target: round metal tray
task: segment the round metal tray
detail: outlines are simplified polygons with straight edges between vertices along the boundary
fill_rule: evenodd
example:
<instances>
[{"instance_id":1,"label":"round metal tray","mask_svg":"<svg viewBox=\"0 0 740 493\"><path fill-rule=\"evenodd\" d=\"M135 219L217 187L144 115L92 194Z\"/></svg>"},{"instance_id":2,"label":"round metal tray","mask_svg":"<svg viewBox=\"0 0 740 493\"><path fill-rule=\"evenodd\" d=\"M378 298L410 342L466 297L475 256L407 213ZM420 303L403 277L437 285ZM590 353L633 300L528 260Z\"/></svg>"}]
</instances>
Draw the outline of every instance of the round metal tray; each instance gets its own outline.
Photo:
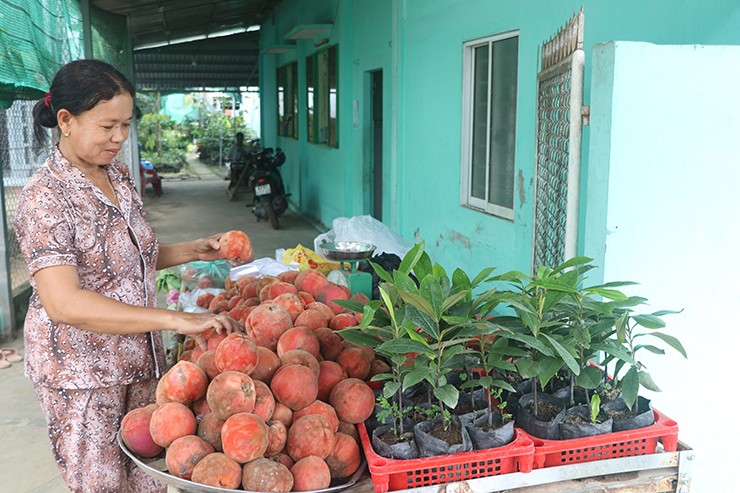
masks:
<instances>
[{"instance_id":1,"label":"round metal tray","mask_svg":"<svg viewBox=\"0 0 740 493\"><path fill-rule=\"evenodd\" d=\"M374 244L352 241L340 241L336 242L325 242L319 245L326 259L336 261L361 260L370 258L374 252L376 248Z\"/></svg>"},{"instance_id":2,"label":"round metal tray","mask_svg":"<svg viewBox=\"0 0 740 493\"><path fill-rule=\"evenodd\" d=\"M175 489L180 492L191 493L244 493L245 490L238 490L216 487L197 483L170 475L167 471L165 463L164 455L149 459L143 459L137 456L128 449L123 442L119 431L117 434L117 439L119 446L127 456L133 460L136 465L149 475L163 483ZM332 485L328 488L320 490L315 490L307 493L321 493L338 492L353 486L361 478L367 464L363 461L357 471L349 478L340 483L336 484L332 480Z\"/></svg>"}]
</instances>

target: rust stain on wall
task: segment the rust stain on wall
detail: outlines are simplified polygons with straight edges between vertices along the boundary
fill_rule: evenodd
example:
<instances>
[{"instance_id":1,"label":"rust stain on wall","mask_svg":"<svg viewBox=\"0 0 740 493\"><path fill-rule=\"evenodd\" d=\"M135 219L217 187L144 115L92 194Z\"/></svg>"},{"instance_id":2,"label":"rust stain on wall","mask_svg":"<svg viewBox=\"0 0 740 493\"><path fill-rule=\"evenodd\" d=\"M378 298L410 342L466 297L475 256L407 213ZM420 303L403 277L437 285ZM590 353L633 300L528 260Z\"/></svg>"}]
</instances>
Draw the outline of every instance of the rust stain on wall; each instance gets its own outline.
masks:
<instances>
[{"instance_id":1,"label":"rust stain on wall","mask_svg":"<svg viewBox=\"0 0 740 493\"><path fill-rule=\"evenodd\" d=\"M524 189L524 177L522 171L523 170L519 170L518 175L518 184L519 194L520 206L523 206L525 202L526 198L525 192Z\"/></svg>"},{"instance_id":2,"label":"rust stain on wall","mask_svg":"<svg viewBox=\"0 0 740 493\"><path fill-rule=\"evenodd\" d=\"M447 237L448 240L454 243L459 243L465 248L469 250L471 249L471 245L470 238L458 232L454 231L450 231Z\"/></svg>"}]
</instances>

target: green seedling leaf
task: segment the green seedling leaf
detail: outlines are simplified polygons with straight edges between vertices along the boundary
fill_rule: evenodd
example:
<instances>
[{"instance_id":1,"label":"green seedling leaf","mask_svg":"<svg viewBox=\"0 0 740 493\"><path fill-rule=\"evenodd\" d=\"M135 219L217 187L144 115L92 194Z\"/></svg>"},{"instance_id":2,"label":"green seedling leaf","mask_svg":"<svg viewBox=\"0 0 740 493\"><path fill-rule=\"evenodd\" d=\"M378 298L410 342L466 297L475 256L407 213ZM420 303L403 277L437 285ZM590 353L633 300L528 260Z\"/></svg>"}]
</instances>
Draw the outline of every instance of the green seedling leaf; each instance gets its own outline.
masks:
<instances>
[{"instance_id":1,"label":"green seedling leaf","mask_svg":"<svg viewBox=\"0 0 740 493\"><path fill-rule=\"evenodd\" d=\"M379 277L381 279L389 283L393 282L392 276L381 266L371 261L370 260L370 265Z\"/></svg>"},{"instance_id":2,"label":"green seedling leaf","mask_svg":"<svg viewBox=\"0 0 740 493\"><path fill-rule=\"evenodd\" d=\"M553 269L553 273L558 273L570 268L588 264L594 260L588 257L582 256L578 256L570 259L564 262L557 266Z\"/></svg>"},{"instance_id":3,"label":"green seedling leaf","mask_svg":"<svg viewBox=\"0 0 740 493\"><path fill-rule=\"evenodd\" d=\"M661 348L651 345L648 344L644 345L635 345L634 350L635 354L638 350L643 349L645 349L650 352L654 354L663 355L665 354L665 351Z\"/></svg>"},{"instance_id":4,"label":"green seedling leaf","mask_svg":"<svg viewBox=\"0 0 740 493\"><path fill-rule=\"evenodd\" d=\"M401 366L405 363L407 358L405 354L393 354L390 358L391 364L396 367L400 367Z\"/></svg>"},{"instance_id":5,"label":"green seedling leaf","mask_svg":"<svg viewBox=\"0 0 740 493\"><path fill-rule=\"evenodd\" d=\"M430 367L424 366L416 366L404 375L403 382L403 387L407 389L412 387L425 380L429 380L433 378L433 371Z\"/></svg>"},{"instance_id":6,"label":"green seedling leaf","mask_svg":"<svg viewBox=\"0 0 740 493\"><path fill-rule=\"evenodd\" d=\"M530 358L523 358L518 360L515 364L519 373L523 379L533 378L533 377L537 376L539 368L536 362Z\"/></svg>"},{"instance_id":7,"label":"green seedling leaf","mask_svg":"<svg viewBox=\"0 0 740 493\"><path fill-rule=\"evenodd\" d=\"M395 395L397 391L401 388L401 383L393 381L389 381L384 384L383 389L383 394L387 399Z\"/></svg>"},{"instance_id":8,"label":"green seedling leaf","mask_svg":"<svg viewBox=\"0 0 740 493\"><path fill-rule=\"evenodd\" d=\"M487 267L489 268L485 268L473 279L471 287L473 288L477 286L482 282L489 276L492 274L495 269L495 267Z\"/></svg>"},{"instance_id":9,"label":"green seedling leaf","mask_svg":"<svg viewBox=\"0 0 740 493\"><path fill-rule=\"evenodd\" d=\"M419 259L413 269L413 271L417 279L422 279L428 275L433 273L433 269L431 260L428 254L424 252Z\"/></svg>"},{"instance_id":10,"label":"green seedling leaf","mask_svg":"<svg viewBox=\"0 0 740 493\"><path fill-rule=\"evenodd\" d=\"M418 293L418 288L415 282L406 274L397 270L393 274L394 281L394 285L398 291L405 291L413 293Z\"/></svg>"},{"instance_id":11,"label":"green seedling leaf","mask_svg":"<svg viewBox=\"0 0 740 493\"><path fill-rule=\"evenodd\" d=\"M443 299L443 292L437 279L432 276L427 276L422 279L419 291L421 295L428 303L432 310L430 314L436 321L440 318Z\"/></svg>"},{"instance_id":12,"label":"green seedling leaf","mask_svg":"<svg viewBox=\"0 0 740 493\"><path fill-rule=\"evenodd\" d=\"M662 340L685 357L688 358L686 351L680 341L676 338L667 334L660 332L652 332L648 334L640 334L643 335L647 335L652 336L658 338Z\"/></svg>"},{"instance_id":13,"label":"green seedling leaf","mask_svg":"<svg viewBox=\"0 0 740 493\"><path fill-rule=\"evenodd\" d=\"M632 408L637 399L640 384L637 369L633 365L621 380L622 396L629 409L633 409Z\"/></svg>"},{"instance_id":14,"label":"green seedling leaf","mask_svg":"<svg viewBox=\"0 0 740 493\"><path fill-rule=\"evenodd\" d=\"M413 246L404 257L401 262L398 269L396 269L406 274L410 274L412 270L421 257L424 252L425 243L426 242L422 241Z\"/></svg>"},{"instance_id":15,"label":"green seedling leaf","mask_svg":"<svg viewBox=\"0 0 740 493\"><path fill-rule=\"evenodd\" d=\"M386 341L375 349L382 354L414 353L426 354L433 358L436 354L426 344L410 339L396 339L392 340Z\"/></svg>"},{"instance_id":16,"label":"green seedling leaf","mask_svg":"<svg viewBox=\"0 0 740 493\"><path fill-rule=\"evenodd\" d=\"M471 294L469 290L462 290L446 298L442 304L441 309L441 313L445 313L452 307L466 298Z\"/></svg>"},{"instance_id":17,"label":"green seedling leaf","mask_svg":"<svg viewBox=\"0 0 740 493\"><path fill-rule=\"evenodd\" d=\"M591 422L596 424L600 409L601 401L600 397L598 393L594 393L591 398L590 407Z\"/></svg>"},{"instance_id":18,"label":"green seedling leaf","mask_svg":"<svg viewBox=\"0 0 740 493\"><path fill-rule=\"evenodd\" d=\"M602 370L594 366L587 366L581 370L581 373L576 378L576 383L581 387L587 389L596 389L602 382L603 378L603 374Z\"/></svg>"},{"instance_id":19,"label":"green seedling leaf","mask_svg":"<svg viewBox=\"0 0 740 493\"><path fill-rule=\"evenodd\" d=\"M362 313L365 307L365 304L358 302L354 300L334 300L336 304L344 308L346 308L353 312L357 312Z\"/></svg>"},{"instance_id":20,"label":"green seedling leaf","mask_svg":"<svg viewBox=\"0 0 740 493\"><path fill-rule=\"evenodd\" d=\"M472 285L470 280L466 273L460 268L456 268L452 276L452 283L454 292L464 291L468 291L472 289Z\"/></svg>"},{"instance_id":21,"label":"green seedling leaf","mask_svg":"<svg viewBox=\"0 0 740 493\"><path fill-rule=\"evenodd\" d=\"M656 392L661 392L661 389L657 385L652 378L646 371L642 370L638 370L638 379L640 384L647 389Z\"/></svg>"},{"instance_id":22,"label":"green seedling leaf","mask_svg":"<svg viewBox=\"0 0 740 493\"><path fill-rule=\"evenodd\" d=\"M383 341L376 337L371 335L366 332L351 328L346 328L336 332L349 342L360 346L373 348L377 348Z\"/></svg>"},{"instance_id":23,"label":"green seedling leaf","mask_svg":"<svg viewBox=\"0 0 740 493\"><path fill-rule=\"evenodd\" d=\"M406 333L411 339L421 343L427 346L429 345L424 337L413 328L408 326L403 327Z\"/></svg>"},{"instance_id":24,"label":"green seedling leaf","mask_svg":"<svg viewBox=\"0 0 740 493\"><path fill-rule=\"evenodd\" d=\"M459 398L459 390L451 384L447 384L442 386L434 388L433 391L433 395L438 399L445 405L450 409L454 409L457 405Z\"/></svg>"},{"instance_id":25,"label":"green seedling leaf","mask_svg":"<svg viewBox=\"0 0 740 493\"><path fill-rule=\"evenodd\" d=\"M412 306L416 308L422 312L427 314L430 318L436 319L435 311L431 303L424 298L420 295L413 293L402 291L400 291L399 294L405 303Z\"/></svg>"},{"instance_id":26,"label":"green seedling leaf","mask_svg":"<svg viewBox=\"0 0 740 493\"><path fill-rule=\"evenodd\" d=\"M509 338L526 344L540 353L546 356L553 356L553 352L552 349L539 340L532 336L511 331L506 331Z\"/></svg>"},{"instance_id":27,"label":"green seedling leaf","mask_svg":"<svg viewBox=\"0 0 740 493\"><path fill-rule=\"evenodd\" d=\"M560 357L573 374L577 376L580 372L580 367L575 359L565 347L563 346L556 340L547 334L542 334L550 343Z\"/></svg>"},{"instance_id":28,"label":"green seedling leaf","mask_svg":"<svg viewBox=\"0 0 740 493\"><path fill-rule=\"evenodd\" d=\"M656 316L648 314L644 314L642 315L633 315L632 317L635 322L642 326L646 328L653 329L657 329L665 327L665 323L663 320Z\"/></svg>"},{"instance_id":29,"label":"green seedling leaf","mask_svg":"<svg viewBox=\"0 0 740 493\"><path fill-rule=\"evenodd\" d=\"M373 381L379 381L390 380L394 378L394 375L393 375L389 373L378 373L380 374L373 375L370 380Z\"/></svg>"},{"instance_id":30,"label":"green seedling leaf","mask_svg":"<svg viewBox=\"0 0 740 493\"><path fill-rule=\"evenodd\" d=\"M590 295L598 295L611 300L626 300L627 296L620 291L614 289L600 288L589 288L585 291Z\"/></svg>"},{"instance_id":31,"label":"green seedling leaf","mask_svg":"<svg viewBox=\"0 0 740 493\"><path fill-rule=\"evenodd\" d=\"M438 326L434 319L428 314L420 310L414 306L408 306L406 310L406 315L409 321L420 328L423 332L429 336L434 340L439 340L440 336Z\"/></svg>"},{"instance_id":32,"label":"green seedling leaf","mask_svg":"<svg viewBox=\"0 0 740 493\"><path fill-rule=\"evenodd\" d=\"M591 349L595 351L602 351L618 359L631 365L635 364L634 358L628 352L624 350L622 346L618 345L614 345L607 342L605 343L597 343L592 345Z\"/></svg>"},{"instance_id":33,"label":"green seedling leaf","mask_svg":"<svg viewBox=\"0 0 740 493\"><path fill-rule=\"evenodd\" d=\"M563 361L560 359L552 357L548 357L541 360L537 366L537 370L536 373L540 381L543 389L547 384L560 370L563 366Z\"/></svg>"}]
</instances>

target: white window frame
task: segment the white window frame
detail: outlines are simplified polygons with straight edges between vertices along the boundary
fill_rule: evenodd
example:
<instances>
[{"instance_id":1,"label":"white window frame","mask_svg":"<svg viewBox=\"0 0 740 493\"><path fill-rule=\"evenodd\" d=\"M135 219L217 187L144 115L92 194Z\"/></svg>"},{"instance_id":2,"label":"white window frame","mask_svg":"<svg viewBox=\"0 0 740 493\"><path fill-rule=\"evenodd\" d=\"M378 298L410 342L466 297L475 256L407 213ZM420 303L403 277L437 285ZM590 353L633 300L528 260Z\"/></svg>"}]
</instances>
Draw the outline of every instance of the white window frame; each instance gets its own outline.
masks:
<instances>
[{"instance_id":1,"label":"white window frame","mask_svg":"<svg viewBox=\"0 0 740 493\"><path fill-rule=\"evenodd\" d=\"M473 128L474 113L473 108L475 60L475 48L500 41L519 37L520 31L514 30L463 43L463 95L462 118L461 195L461 205L483 211L489 214L510 220L514 220L514 200L511 208L489 203L488 200L471 196ZM490 131L486 131L487 143L487 158L485 184L487 193L489 188L489 175L491 167L490 158ZM489 99L487 104L488 114L487 120L490 125L490 97L491 91L489 90ZM489 88L491 84L491 72L492 66L489 62L488 71ZM513 187L515 187L515 171L511 177ZM517 60L517 73L519 69L519 60ZM516 126L514 130L516 142ZM514 150L516 154L516 145Z\"/></svg>"}]
</instances>

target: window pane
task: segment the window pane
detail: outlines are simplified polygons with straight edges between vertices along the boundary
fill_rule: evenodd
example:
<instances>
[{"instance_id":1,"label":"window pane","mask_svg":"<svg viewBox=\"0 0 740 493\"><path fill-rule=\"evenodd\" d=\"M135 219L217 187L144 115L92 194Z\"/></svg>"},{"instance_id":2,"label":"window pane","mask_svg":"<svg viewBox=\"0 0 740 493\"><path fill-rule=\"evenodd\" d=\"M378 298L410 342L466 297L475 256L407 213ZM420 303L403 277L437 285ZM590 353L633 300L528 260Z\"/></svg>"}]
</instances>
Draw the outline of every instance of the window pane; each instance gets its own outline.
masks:
<instances>
[{"instance_id":1,"label":"window pane","mask_svg":"<svg viewBox=\"0 0 740 493\"><path fill-rule=\"evenodd\" d=\"M322 51L317 58L318 65L317 78L317 90L316 95L317 99L318 123L318 142L325 145L328 141L329 112L328 83L328 55L327 51Z\"/></svg>"},{"instance_id":2,"label":"window pane","mask_svg":"<svg viewBox=\"0 0 740 493\"><path fill-rule=\"evenodd\" d=\"M285 135L284 127L285 129L285 104L286 82L287 80L285 67L281 67L277 69L277 89L278 121L278 135L282 136Z\"/></svg>"},{"instance_id":3,"label":"window pane","mask_svg":"<svg viewBox=\"0 0 740 493\"><path fill-rule=\"evenodd\" d=\"M314 127L314 62L315 54L306 58L307 104L307 136L308 142L316 142Z\"/></svg>"},{"instance_id":4,"label":"window pane","mask_svg":"<svg viewBox=\"0 0 740 493\"><path fill-rule=\"evenodd\" d=\"M337 47L333 46L329 48L328 65L329 99L329 146L338 147L337 120L337 107L338 85L337 68L338 64Z\"/></svg>"},{"instance_id":5,"label":"window pane","mask_svg":"<svg viewBox=\"0 0 740 493\"><path fill-rule=\"evenodd\" d=\"M290 117L289 135L294 138L298 139L298 73L297 75L298 67L297 62L293 62L290 66L290 104L289 119Z\"/></svg>"},{"instance_id":6,"label":"window pane","mask_svg":"<svg viewBox=\"0 0 740 493\"><path fill-rule=\"evenodd\" d=\"M488 90L489 44L475 48L474 55L473 102L471 170L470 192L471 196L482 200L486 200L486 179L487 153Z\"/></svg>"},{"instance_id":7,"label":"window pane","mask_svg":"<svg viewBox=\"0 0 740 493\"><path fill-rule=\"evenodd\" d=\"M515 37L495 42L493 47L491 83L490 167L489 182L489 203L512 209L514 204L514 183L516 116L518 37Z\"/></svg>"}]
</instances>

